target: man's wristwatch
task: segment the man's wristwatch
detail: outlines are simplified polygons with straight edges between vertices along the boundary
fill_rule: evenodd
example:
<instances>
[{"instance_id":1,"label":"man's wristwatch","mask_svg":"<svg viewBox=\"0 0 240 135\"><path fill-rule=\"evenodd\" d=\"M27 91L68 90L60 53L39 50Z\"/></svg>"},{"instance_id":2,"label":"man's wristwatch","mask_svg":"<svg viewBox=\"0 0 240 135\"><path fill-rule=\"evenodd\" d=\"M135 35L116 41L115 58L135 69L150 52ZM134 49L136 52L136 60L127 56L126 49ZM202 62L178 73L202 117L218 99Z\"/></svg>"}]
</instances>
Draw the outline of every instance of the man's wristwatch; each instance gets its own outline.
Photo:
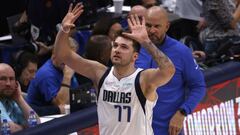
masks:
<instances>
[{"instance_id":1,"label":"man's wristwatch","mask_svg":"<svg viewBox=\"0 0 240 135\"><path fill-rule=\"evenodd\" d=\"M187 112L182 108L180 108L179 111L182 115L187 116Z\"/></svg>"}]
</instances>

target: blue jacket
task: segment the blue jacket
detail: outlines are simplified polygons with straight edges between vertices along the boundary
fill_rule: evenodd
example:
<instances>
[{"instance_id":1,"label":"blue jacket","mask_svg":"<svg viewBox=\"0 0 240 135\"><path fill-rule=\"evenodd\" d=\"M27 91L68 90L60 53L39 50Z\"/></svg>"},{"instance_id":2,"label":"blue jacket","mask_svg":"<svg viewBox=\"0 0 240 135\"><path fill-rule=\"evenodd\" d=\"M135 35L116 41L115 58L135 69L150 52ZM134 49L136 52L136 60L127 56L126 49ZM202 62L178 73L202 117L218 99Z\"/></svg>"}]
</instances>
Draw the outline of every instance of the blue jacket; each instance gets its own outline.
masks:
<instances>
[{"instance_id":1,"label":"blue jacket","mask_svg":"<svg viewBox=\"0 0 240 135\"><path fill-rule=\"evenodd\" d=\"M159 135L159 134L164 135L168 135L168 127L170 120L177 111L182 107L189 115L205 95L205 89L206 85L205 84L204 77L197 64L193 58L192 54L189 48L184 45L176 40L166 36L166 37L162 45L158 48L167 55L172 61L176 69L176 71L173 77L166 85L162 86L157 89L158 96L158 100L153 112L153 122L152 127L153 125L154 134ZM144 69L151 68L156 68L158 67L156 63L153 59L151 55L143 48L141 48L139 56L136 62L136 66Z\"/></svg>"}]
</instances>

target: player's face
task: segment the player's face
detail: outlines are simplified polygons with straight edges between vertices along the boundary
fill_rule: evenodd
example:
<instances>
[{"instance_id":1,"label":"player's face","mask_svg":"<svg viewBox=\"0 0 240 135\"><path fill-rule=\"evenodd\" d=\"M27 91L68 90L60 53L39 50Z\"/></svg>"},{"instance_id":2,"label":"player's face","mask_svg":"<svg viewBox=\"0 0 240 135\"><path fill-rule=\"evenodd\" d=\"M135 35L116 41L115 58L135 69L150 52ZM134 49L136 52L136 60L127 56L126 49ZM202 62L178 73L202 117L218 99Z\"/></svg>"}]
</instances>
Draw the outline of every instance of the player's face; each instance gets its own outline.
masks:
<instances>
[{"instance_id":1,"label":"player's face","mask_svg":"<svg viewBox=\"0 0 240 135\"><path fill-rule=\"evenodd\" d=\"M137 52L135 52L132 44L134 43L130 40L122 37L117 37L115 41L113 42L111 54L111 60L114 66L115 65L120 66L124 66L128 65L133 62L135 62L136 58Z\"/></svg>"}]
</instances>

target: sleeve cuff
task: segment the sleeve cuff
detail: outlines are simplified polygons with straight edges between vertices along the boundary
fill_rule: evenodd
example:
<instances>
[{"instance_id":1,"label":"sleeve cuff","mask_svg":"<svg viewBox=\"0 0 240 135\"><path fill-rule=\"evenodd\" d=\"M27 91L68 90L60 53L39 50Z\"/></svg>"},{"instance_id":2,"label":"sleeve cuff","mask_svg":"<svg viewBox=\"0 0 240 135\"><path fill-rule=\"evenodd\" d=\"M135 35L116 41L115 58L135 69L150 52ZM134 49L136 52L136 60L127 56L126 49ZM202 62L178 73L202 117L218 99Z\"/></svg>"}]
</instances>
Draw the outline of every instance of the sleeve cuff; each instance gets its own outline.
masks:
<instances>
[{"instance_id":1,"label":"sleeve cuff","mask_svg":"<svg viewBox=\"0 0 240 135\"><path fill-rule=\"evenodd\" d=\"M184 110L186 110L184 111L188 114L191 114L192 113L191 109L190 109L185 105L183 105L179 108Z\"/></svg>"}]
</instances>

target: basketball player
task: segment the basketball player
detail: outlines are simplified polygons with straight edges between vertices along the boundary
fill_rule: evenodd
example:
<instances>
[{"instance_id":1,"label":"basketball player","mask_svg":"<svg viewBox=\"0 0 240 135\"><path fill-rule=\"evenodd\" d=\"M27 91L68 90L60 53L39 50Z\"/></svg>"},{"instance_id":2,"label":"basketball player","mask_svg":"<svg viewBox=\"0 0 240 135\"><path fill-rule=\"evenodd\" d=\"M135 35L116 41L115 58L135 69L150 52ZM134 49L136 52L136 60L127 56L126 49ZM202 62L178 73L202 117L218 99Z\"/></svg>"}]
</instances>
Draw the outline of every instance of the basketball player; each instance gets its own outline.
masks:
<instances>
[{"instance_id":1,"label":"basketball player","mask_svg":"<svg viewBox=\"0 0 240 135\"><path fill-rule=\"evenodd\" d=\"M156 88L167 83L172 77L175 71L175 69L170 59L160 51L156 47L149 38L145 26L145 20L143 17L141 22L137 15L131 16L128 20L129 26L131 30L131 33L124 33L116 38L112 46L111 56L111 60L113 64L113 67L109 69L105 66L95 61L85 59L78 55L68 47L68 40L70 28L74 27L74 22L80 15L83 11L83 7L81 4L77 4L73 10L71 5L67 14L62 22L62 27L57 36L55 44L55 51L59 60L68 65L78 73L91 79L98 90L98 100L97 105L100 134L105 135L152 135L153 133L151 126L152 120L152 109L154 106L157 99ZM140 69L136 69L134 65L137 58L140 47L137 42L141 44L153 56L159 67L155 69L148 69L143 71Z\"/></svg>"}]
</instances>

